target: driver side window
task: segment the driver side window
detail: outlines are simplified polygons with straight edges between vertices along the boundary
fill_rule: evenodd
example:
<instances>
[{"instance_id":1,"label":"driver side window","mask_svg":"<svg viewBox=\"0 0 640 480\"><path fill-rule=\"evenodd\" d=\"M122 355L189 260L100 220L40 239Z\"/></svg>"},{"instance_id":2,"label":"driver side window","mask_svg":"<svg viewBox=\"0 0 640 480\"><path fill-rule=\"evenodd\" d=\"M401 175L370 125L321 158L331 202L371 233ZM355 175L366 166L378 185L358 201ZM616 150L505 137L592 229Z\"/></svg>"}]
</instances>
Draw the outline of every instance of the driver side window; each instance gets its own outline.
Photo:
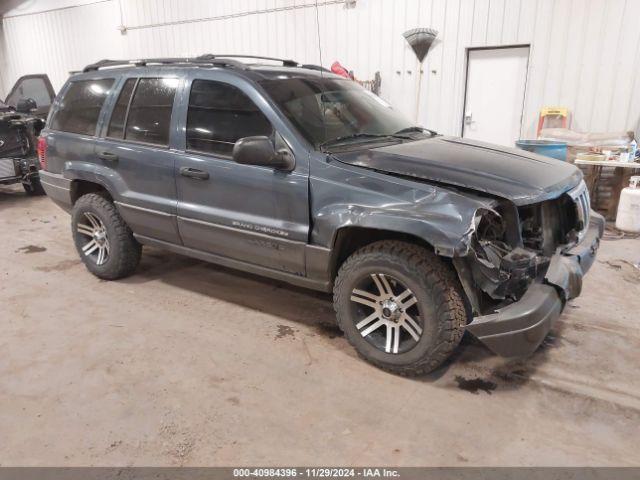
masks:
<instances>
[{"instance_id":1,"label":"driver side window","mask_svg":"<svg viewBox=\"0 0 640 480\"><path fill-rule=\"evenodd\" d=\"M207 80L194 80L191 88L187 118L186 146L187 150L227 157L231 156L234 144L240 138L251 136L271 136L273 132L273 127L251 99L238 88L226 83Z\"/></svg>"}]
</instances>

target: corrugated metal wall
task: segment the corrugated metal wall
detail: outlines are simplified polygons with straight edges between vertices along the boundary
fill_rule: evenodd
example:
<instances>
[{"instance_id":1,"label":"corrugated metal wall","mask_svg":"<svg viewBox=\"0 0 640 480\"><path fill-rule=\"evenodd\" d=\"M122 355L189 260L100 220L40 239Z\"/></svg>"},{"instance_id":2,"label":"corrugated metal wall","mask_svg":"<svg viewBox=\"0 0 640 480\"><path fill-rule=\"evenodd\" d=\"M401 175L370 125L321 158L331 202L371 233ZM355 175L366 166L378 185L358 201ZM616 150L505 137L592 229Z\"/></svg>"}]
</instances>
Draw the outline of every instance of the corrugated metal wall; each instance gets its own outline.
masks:
<instances>
[{"instance_id":1,"label":"corrugated metal wall","mask_svg":"<svg viewBox=\"0 0 640 480\"><path fill-rule=\"evenodd\" d=\"M10 14L2 22L0 50L0 88L8 89L21 74L47 71L58 89L70 71L102 58L131 58L149 56L197 55L205 52L257 54L292 58L304 63L320 63L319 34L323 65L328 66L336 59L353 70L358 78L369 79L379 70L382 78L382 96L409 115L414 115L417 86L417 64L414 56L401 34L412 27L431 27L441 32L423 65L419 122L443 133L460 134L465 80L466 47L531 44L531 54L524 115L524 136L533 137L539 108L544 105L564 105L572 111L574 129L588 131L637 129L640 118L640 82L635 79L640 66L640 0L357 0L351 8L342 1L319 1L317 13L314 0L100 0L88 5L23 15ZM120 25L127 27L126 35L117 30Z\"/></svg>"}]
</instances>

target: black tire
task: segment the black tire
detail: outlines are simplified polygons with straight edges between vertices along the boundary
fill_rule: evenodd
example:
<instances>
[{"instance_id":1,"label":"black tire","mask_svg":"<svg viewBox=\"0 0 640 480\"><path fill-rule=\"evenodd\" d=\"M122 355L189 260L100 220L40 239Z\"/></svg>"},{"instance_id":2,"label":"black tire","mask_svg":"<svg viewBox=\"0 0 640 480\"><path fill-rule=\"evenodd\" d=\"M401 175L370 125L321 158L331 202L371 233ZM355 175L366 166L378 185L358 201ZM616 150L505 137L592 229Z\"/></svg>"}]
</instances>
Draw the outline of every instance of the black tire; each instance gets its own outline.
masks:
<instances>
[{"instance_id":1,"label":"black tire","mask_svg":"<svg viewBox=\"0 0 640 480\"><path fill-rule=\"evenodd\" d=\"M38 196L45 195L45 191L41 184L39 177L36 177L31 179L30 183L24 183L22 184L25 191L29 196Z\"/></svg>"},{"instance_id":2,"label":"black tire","mask_svg":"<svg viewBox=\"0 0 640 480\"><path fill-rule=\"evenodd\" d=\"M76 202L71 212L72 220L72 234L76 248L87 269L97 277L107 280L115 280L131 275L136 268L140 260L142 247L134 238L131 230L124 221L113 203L99 194L91 193L80 197ZM95 255L86 254L83 250L92 239L92 237L79 231L78 224L91 226L91 222L86 219L97 218L102 223L108 243L108 253L102 264L98 263Z\"/></svg>"},{"instance_id":3,"label":"black tire","mask_svg":"<svg viewBox=\"0 0 640 480\"><path fill-rule=\"evenodd\" d=\"M334 287L334 307L336 311L338 324L361 357L378 367L397 374L408 376L423 375L437 368L448 358L458 345L464 333L467 317L461 286L452 268L430 251L417 245L399 241L380 241L362 248L350 256L340 267ZM386 339L384 347L373 339L375 330L365 336L368 324L358 329L355 325L365 323L369 317L361 319L368 314L377 315L374 307L361 305L362 297L352 301L353 296L359 297L353 290L362 291L359 286L375 276L376 287L381 277L386 277L385 284L391 287L391 298L398 303L400 312L411 302L401 303L398 289L406 288L416 301L406 309L413 308L413 325L419 324L421 330L410 327L419 338L411 334L402 317L396 321L395 332L390 337L403 339L393 344L398 353L385 351L389 346L389 329L386 323L377 328L379 338L384 330ZM371 321L377 324L383 321L388 323L388 318L380 314ZM381 303L369 299L370 304ZM370 310L360 314L362 308ZM409 346L402 348L403 342Z\"/></svg>"}]
</instances>

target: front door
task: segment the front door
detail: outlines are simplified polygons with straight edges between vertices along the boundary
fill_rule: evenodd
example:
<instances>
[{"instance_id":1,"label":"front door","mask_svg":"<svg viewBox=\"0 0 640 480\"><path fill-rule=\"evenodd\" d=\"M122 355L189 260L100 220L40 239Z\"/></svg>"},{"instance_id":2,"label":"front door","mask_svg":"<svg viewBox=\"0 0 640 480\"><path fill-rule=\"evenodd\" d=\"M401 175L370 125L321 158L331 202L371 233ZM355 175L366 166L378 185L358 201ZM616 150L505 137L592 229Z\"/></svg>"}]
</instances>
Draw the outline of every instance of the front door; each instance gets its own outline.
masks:
<instances>
[{"instance_id":1,"label":"front door","mask_svg":"<svg viewBox=\"0 0 640 480\"><path fill-rule=\"evenodd\" d=\"M185 151L176 157L176 182L178 197L178 223L180 235L186 247L236 261L304 276L304 251L309 232L308 191L308 158L296 158L296 169L290 173L266 167L238 164L231 159L234 142L243 137L261 135L270 137L278 148L288 148L265 114L242 88L221 81L194 79L188 93L189 99L186 117Z\"/></svg>"},{"instance_id":2,"label":"front door","mask_svg":"<svg viewBox=\"0 0 640 480\"><path fill-rule=\"evenodd\" d=\"M51 82L46 74L34 74L20 77L14 85L6 99L5 103L20 112L34 115L45 118L48 113L55 95Z\"/></svg>"},{"instance_id":3,"label":"front door","mask_svg":"<svg viewBox=\"0 0 640 480\"><path fill-rule=\"evenodd\" d=\"M463 137L511 147L520 138L521 132L529 52L529 46L522 47L485 49L472 49L468 51L466 94L463 122Z\"/></svg>"}]
</instances>

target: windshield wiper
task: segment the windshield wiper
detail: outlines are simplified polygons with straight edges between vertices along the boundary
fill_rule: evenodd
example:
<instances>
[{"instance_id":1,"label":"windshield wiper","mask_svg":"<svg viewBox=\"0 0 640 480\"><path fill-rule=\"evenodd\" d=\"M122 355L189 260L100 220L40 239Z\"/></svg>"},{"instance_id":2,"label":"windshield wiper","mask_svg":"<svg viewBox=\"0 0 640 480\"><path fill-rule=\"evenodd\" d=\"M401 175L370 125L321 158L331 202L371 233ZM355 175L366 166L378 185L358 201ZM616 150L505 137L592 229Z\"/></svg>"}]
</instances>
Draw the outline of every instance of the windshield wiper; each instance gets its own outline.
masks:
<instances>
[{"instance_id":1,"label":"windshield wiper","mask_svg":"<svg viewBox=\"0 0 640 480\"><path fill-rule=\"evenodd\" d=\"M432 136L437 136L438 134L436 131L426 128L418 126L413 126L405 128L404 128L394 133L394 135L403 134L401 133L422 132L427 132Z\"/></svg>"},{"instance_id":2,"label":"windshield wiper","mask_svg":"<svg viewBox=\"0 0 640 480\"><path fill-rule=\"evenodd\" d=\"M320 149L331 145L335 145L347 141L352 140L363 139L390 138L394 138L393 135L387 134L376 134L359 132L347 135L337 137L326 141L320 144L319 145Z\"/></svg>"}]
</instances>

